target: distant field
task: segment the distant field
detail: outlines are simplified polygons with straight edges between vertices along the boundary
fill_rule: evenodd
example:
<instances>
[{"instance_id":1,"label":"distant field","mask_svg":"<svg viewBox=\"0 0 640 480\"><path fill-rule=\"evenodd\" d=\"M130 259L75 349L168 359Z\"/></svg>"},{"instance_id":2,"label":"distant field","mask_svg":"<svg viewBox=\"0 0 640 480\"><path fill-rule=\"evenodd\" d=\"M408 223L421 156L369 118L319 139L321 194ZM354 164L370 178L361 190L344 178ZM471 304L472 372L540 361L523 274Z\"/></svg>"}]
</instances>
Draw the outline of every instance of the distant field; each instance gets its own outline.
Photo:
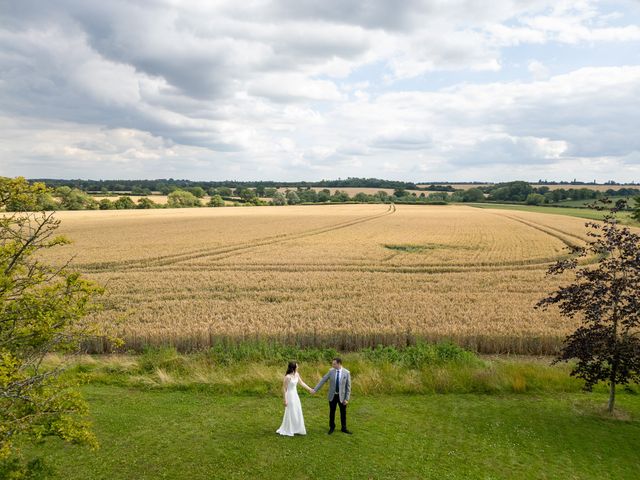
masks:
<instances>
[{"instance_id":1,"label":"distant field","mask_svg":"<svg viewBox=\"0 0 640 480\"><path fill-rule=\"evenodd\" d=\"M367 188L345 187L312 187L312 189L318 192L326 188L333 193L337 190L345 192L351 197L359 193L363 193L371 195L381 191L385 192L389 195L393 194L395 190L388 188ZM410 190L405 190L409 193L416 193L417 196L423 193L426 195L434 192L419 190ZM283 193L289 190L295 190L295 188L283 188L285 187L277 189Z\"/></svg>"},{"instance_id":2,"label":"distant field","mask_svg":"<svg viewBox=\"0 0 640 480\"><path fill-rule=\"evenodd\" d=\"M205 347L222 339L233 341L262 338L349 349L380 343L401 344L420 338L431 340L450 338L463 345L486 352L550 353L558 344L559 338L576 325L552 312L534 311L533 306L556 282L544 278L549 263L565 254L565 247L585 240L583 219L526 211L483 209L466 206L434 206L336 205L322 206L59 212L63 231L76 243L60 248L55 259L61 261L74 254L77 268L108 287L102 321L122 322L118 328L129 348L170 343L183 350Z\"/></svg>"},{"instance_id":3,"label":"distant field","mask_svg":"<svg viewBox=\"0 0 640 480\"><path fill-rule=\"evenodd\" d=\"M600 191L615 190L619 190L625 188L633 188L640 189L640 184L625 184L623 185L533 185L538 187L541 186L547 186L550 190L563 189L572 189L586 188Z\"/></svg>"},{"instance_id":4,"label":"distant field","mask_svg":"<svg viewBox=\"0 0 640 480\"><path fill-rule=\"evenodd\" d=\"M559 202L553 205L557 205L569 207L584 207L595 202L591 199L589 200L568 200ZM636 207L636 203L632 197L612 196L607 198L614 203L619 200L627 200L630 207Z\"/></svg>"},{"instance_id":5,"label":"distant field","mask_svg":"<svg viewBox=\"0 0 640 480\"><path fill-rule=\"evenodd\" d=\"M573 189L586 188L601 191L605 191L610 189L617 190L624 188L635 188L640 189L640 184L610 185L591 185L551 184L532 184L533 187L538 187L547 186L550 190L563 189ZM457 189L479 188L480 187L489 186L490 184L468 184L463 183L457 184L454 183L450 184L438 184L436 183L432 185L449 185ZM416 186L420 188L426 188L432 184L421 184Z\"/></svg>"},{"instance_id":6,"label":"distant field","mask_svg":"<svg viewBox=\"0 0 640 480\"><path fill-rule=\"evenodd\" d=\"M108 196L103 196L91 195L98 202L103 199L108 199L111 201L115 201L121 196L130 196L133 201L137 203L139 199L145 197L150 199L155 203L163 205L167 204L168 200L168 196L164 195L157 194L142 196L135 196L128 194L123 193L123 194ZM208 196L205 200L208 201Z\"/></svg>"},{"instance_id":7,"label":"distant field","mask_svg":"<svg viewBox=\"0 0 640 480\"><path fill-rule=\"evenodd\" d=\"M137 203L139 199L145 197L150 199L157 204L162 205L166 205L168 202L168 196L164 195L156 194L144 196L135 196L127 194L121 194L123 195L130 196L133 201ZM122 195L108 196L95 196L94 194L93 198L98 202L103 199L106 198L112 201L116 200ZM202 204L205 205L209 202L211 196L205 196L200 199ZM225 205L232 205L233 201L225 200ZM272 199L262 199L268 201Z\"/></svg>"},{"instance_id":8,"label":"distant field","mask_svg":"<svg viewBox=\"0 0 640 480\"><path fill-rule=\"evenodd\" d=\"M426 188L432 185L450 186L455 189L462 189L464 190L472 188L478 188L488 186L491 184L483 184L457 183L453 183L441 184L436 183L432 184L419 184L415 186L422 188Z\"/></svg>"},{"instance_id":9,"label":"distant field","mask_svg":"<svg viewBox=\"0 0 640 480\"><path fill-rule=\"evenodd\" d=\"M605 213L601 211L583 208L544 206L523 205L513 204L500 204L478 203L468 205L484 209L491 209L543 213L553 215L571 216L581 218L595 220L601 220ZM640 226L638 222L631 218L630 212L622 212L617 215L622 223L633 226Z\"/></svg>"}]
</instances>

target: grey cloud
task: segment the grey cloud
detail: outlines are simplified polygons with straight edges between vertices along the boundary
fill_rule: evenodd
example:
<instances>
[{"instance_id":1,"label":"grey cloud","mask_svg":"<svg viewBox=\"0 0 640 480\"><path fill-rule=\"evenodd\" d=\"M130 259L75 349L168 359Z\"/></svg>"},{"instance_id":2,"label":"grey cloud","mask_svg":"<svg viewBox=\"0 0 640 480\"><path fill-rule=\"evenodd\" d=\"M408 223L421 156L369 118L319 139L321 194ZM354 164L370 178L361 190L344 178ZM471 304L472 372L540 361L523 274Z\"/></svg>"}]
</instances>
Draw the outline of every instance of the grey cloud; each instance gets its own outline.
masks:
<instances>
[{"instance_id":1,"label":"grey cloud","mask_svg":"<svg viewBox=\"0 0 640 480\"><path fill-rule=\"evenodd\" d=\"M501 47L514 39L491 37L491 24L509 19L510 25L520 22L520 16L556 2L497 0L490 7L475 1L447 2L409 0L401 3L378 0L372 2L285 0L269 2L205 2L60 0L55 2L25 0L3 3L0 18L0 114L5 118L58 122L74 134L67 136L50 126L52 144L55 134L88 157L126 163L127 155L193 157L209 168L207 155L226 159L225 169L242 173L252 168L281 175L335 169L335 174L377 174L387 160L405 172L414 171L419 155L456 165L551 163L567 158L619 157L631 165L638 162L630 152L640 151L640 138L634 130L640 122L640 83L635 70L593 69L564 79L560 75L538 83L511 81L485 85L462 84L438 90L375 94L390 72L405 79L436 70L497 68ZM347 78L349 73L366 64L381 66L358 98L336 87L336 82L355 83L363 78ZM60 158L62 147L47 157L45 146L35 152L26 142L19 144L26 163L28 158ZM100 134L99 128L136 132L133 139ZM291 152L277 147L280 138L291 139ZM71 170L82 162L69 158ZM14 145L5 132L3 144ZM618 75L611 81L602 81L608 75ZM502 29L500 36L515 35ZM114 152L108 144L118 142Z\"/></svg>"},{"instance_id":2,"label":"grey cloud","mask_svg":"<svg viewBox=\"0 0 640 480\"><path fill-rule=\"evenodd\" d=\"M451 156L453 165L511 164L555 164L566 150L564 142L528 137L514 137L506 135L498 135L490 138L481 140L459 152L454 151Z\"/></svg>"},{"instance_id":3,"label":"grey cloud","mask_svg":"<svg viewBox=\"0 0 640 480\"><path fill-rule=\"evenodd\" d=\"M369 144L372 148L390 150L423 150L433 146L433 141L430 135L424 132L414 131L402 131L404 132L387 133L381 134L375 137Z\"/></svg>"}]
</instances>

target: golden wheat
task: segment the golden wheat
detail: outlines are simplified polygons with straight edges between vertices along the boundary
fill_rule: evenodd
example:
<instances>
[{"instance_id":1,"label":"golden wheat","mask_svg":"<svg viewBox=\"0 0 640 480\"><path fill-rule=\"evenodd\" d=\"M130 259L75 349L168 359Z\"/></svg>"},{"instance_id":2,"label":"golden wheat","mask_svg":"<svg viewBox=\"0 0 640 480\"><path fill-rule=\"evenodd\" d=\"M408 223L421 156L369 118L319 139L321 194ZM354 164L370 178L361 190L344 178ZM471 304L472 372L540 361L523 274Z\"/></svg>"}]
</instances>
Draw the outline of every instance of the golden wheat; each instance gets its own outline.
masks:
<instances>
[{"instance_id":1,"label":"golden wheat","mask_svg":"<svg viewBox=\"0 0 640 480\"><path fill-rule=\"evenodd\" d=\"M128 348L172 344L184 350L206 347L216 342L269 339L315 346L325 345L349 349L381 343L401 345L421 339L434 340L449 339L484 352L549 353L558 347L561 338L576 325L555 313L533 310L534 304L560 281L544 277L549 264L566 253L566 247L585 241L584 219L528 212L477 209L464 206L327 205L316 206L128 211L59 212L63 230L75 243L59 249L52 261L61 261L76 253L75 267L108 288L100 321L115 323ZM90 348L98 350L109 347L98 341Z\"/></svg>"}]
</instances>

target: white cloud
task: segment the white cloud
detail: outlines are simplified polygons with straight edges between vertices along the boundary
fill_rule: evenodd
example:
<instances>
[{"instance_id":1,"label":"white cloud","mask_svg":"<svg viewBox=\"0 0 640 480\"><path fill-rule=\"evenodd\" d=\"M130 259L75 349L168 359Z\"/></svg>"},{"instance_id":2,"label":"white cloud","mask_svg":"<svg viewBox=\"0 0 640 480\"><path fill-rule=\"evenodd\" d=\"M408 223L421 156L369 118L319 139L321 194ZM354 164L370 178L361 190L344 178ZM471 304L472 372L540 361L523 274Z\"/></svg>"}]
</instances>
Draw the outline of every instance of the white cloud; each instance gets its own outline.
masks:
<instances>
[{"instance_id":1,"label":"white cloud","mask_svg":"<svg viewBox=\"0 0 640 480\"><path fill-rule=\"evenodd\" d=\"M303 178L389 175L413 179L417 175L464 179L537 174L545 169L566 179L578 163L587 176L601 175L614 164L623 180L637 175L639 143L634 127L640 123L640 57L630 58L627 65L592 61L590 50L594 45L606 50L640 43L640 27L634 23L640 12L633 4L611 6L592 1L498 0L489 6L475 1L441 2L412 0L401 5L381 0L362 5L351 1L152 2L62 0L54 4L27 0L9 5L0 20L0 114L8 127L0 132L0 148L5 162L1 173L60 176L189 176L203 178L246 177ZM580 62L571 57L571 67L558 69L557 47L584 49ZM533 55L525 47L537 48Z\"/></svg>"},{"instance_id":2,"label":"white cloud","mask_svg":"<svg viewBox=\"0 0 640 480\"><path fill-rule=\"evenodd\" d=\"M543 80L549 77L549 71L547 67L541 62L537 60L531 60L528 64L528 70L532 75L535 80Z\"/></svg>"}]
</instances>

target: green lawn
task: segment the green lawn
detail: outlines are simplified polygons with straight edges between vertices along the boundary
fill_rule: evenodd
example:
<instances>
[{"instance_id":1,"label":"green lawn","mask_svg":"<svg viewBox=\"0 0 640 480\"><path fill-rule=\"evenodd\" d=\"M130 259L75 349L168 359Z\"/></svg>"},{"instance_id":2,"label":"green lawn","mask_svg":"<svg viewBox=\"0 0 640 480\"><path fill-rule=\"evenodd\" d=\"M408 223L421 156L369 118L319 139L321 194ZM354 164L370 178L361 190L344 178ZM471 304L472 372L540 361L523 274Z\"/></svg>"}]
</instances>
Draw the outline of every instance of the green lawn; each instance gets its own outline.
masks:
<instances>
[{"instance_id":1,"label":"green lawn","mask_svg":"<svg viewBox=\"0 0 640 480\"><path fill-rule=\"evenodd\" d=\"M555 203L555 205L570 207L585 207L594 202L594 199L588 200L566 200ZM620 196L612 196L607 198L612 201L614 205L616 201L621 200L627 200L630 207L635 208L636 204L634 197Z\"/></svg>"},{"instance_id":2,"label":"green lawn","mask_svg":"<svg viewBox=\"0 0 640 480\"><path fill-rule=\"evenodd\" d=\"M306 437L282 438L275 434L282 415L281 399L274 395L223 395L194 390L147 390L120 386L90 385L82 388L91 405L95 428L102 446L96 453L51 439L30 451L55 467L59 479L334 479L401 479L406 478L463 479L636 479L640 470L640 397L632 394L619 394L619 405L623 412L622 419L611 419L599 412L607 399L600 393L479 395L475 394L356 396L349 408L350 427L356 434L349 436L337 432L332 436L327 436L327 404L324 396L301 395L308 432Z\"/></svg>"},{"instance_id":3,"label":"green lawn","mask_svg":"<svg viewBox=\"0 0 640 480\"><path fill-rule=\"evenodd\" d=\"M563 207L542 206L509 204L499 204L475 203L467 205L479 208L493 209L512 210L526 211L569 216L594 220L601 220L605 212L590 209ZM638 226L640 224L631 218L631 212L620 212L618 216L622 223L634 226Z\"/></svg>"}]
</instances>

